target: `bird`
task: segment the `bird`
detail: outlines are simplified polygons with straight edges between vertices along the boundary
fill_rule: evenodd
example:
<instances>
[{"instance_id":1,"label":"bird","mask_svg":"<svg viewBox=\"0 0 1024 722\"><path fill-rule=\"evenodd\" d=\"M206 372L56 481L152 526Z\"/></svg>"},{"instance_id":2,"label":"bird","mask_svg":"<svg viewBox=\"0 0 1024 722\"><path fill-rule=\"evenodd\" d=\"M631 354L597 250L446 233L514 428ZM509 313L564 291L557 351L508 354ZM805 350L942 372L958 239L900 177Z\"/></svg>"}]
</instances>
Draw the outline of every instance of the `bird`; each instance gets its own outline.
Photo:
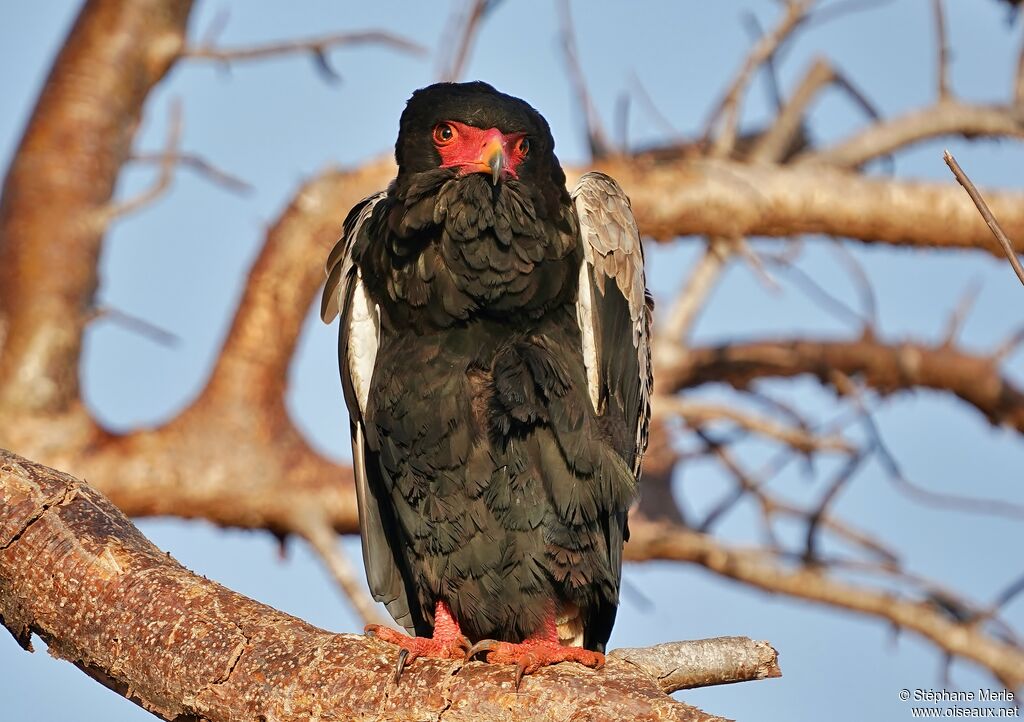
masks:
<instances>
[{"instance_id":1,"label":"bird","mask_svg":"<svg viewBox=\"0 0 1024 722\"><path fill-rule=\"evenodd\" d=\"M484 653L486 662L516 664L516 684L543 666L569 661L600 669L617 611L629 510L637 497L641 462L647 441L652 381L649 337L653 302L645 283L643 249L628 197L609 175L587 172L569 192L547 120L526 102L478 81L436 84L414 91L401 116L395 151L397 174L387 188L355 204L344 221L342 237L330 253L320 315L327 324L340 315L338 354L344 397L349 414L364 566L372 595L405 631L369 624L365 632L399 646L396 680L417 657L468 659Z\"/></svg>"}]
</instances>

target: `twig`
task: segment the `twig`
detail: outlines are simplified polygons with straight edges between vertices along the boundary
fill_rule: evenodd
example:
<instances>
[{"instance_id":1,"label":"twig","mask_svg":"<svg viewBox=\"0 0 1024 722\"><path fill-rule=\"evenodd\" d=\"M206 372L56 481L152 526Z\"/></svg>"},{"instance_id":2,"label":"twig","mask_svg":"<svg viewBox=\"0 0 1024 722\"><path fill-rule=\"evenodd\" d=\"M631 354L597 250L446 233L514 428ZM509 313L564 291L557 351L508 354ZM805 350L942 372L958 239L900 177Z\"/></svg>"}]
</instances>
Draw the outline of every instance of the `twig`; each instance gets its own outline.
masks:
<instances>
[{"instance_id":1,"label":"twig","mask_svg":"<svg viewBox=\"0 0 1024 722\"><path fill-rule=\"evenodd\" d=\"M659 108L635 71L630 70L630 81L635 97L647 113L669 138L676 142L682 138L682 134Z\"/></svg>"},{"instance_id":2,"label":"twig","mask_svg":"<svg viewBox=\"0 0 1024 722\"><path fill-rule=\"evenodd\" d=\"M815 0L791 0L787 3L785 13L782 20L774 30L760 39L751 50L740 69L706 123L703 135L704 143L711 143L711 134L721 118L722 128L711 145L711 156L716 157L726 157L735 147L739 121L739 106L741 98L756 70L771 57L792 33L805 19Z\"/></svg>"},{"instance_id":3,"label":"twig","mask_svg":"<svg viewBox=\"0 0 1024 722\"><path fill-rule=\"evenodd\" d=\"M347 556L338 544L337 537L325 519L314 519L303 525L299 532L321 558L337 584L349 601L353 609L360 617L365 625L374 624L386 625L390 622L380 612L377 604L368 595L365 586L358 576Z\"/></svg>"},{"instance_id":4,"label":"twig","mask_svg":"<svg viewBox=\"0 0 1024 722\"><path fill-rule=\"evenodd\" d=\"M736 240L735 245L739 254L750 268L753 273L767 290L773 293L778 293L781 289L780 285L767 269L761 255L756 251L745 237L741 237Z\"/></svg>"},{"instance_id":5,"label":"twig","mask_svg":"<svg viewBox=\"0 0 1024 722\"><path fill-rule=\"evenodd\" d=\"M768 57L763 64L765 71L763 75L770 101L777 112L781 111L783 103L781 90L775 65L774 53ZM764 30L760 23L756 14L749 10L745 10L740 16L746 26L752 42L757 42L764 34Z\"/></svg>"},{"instance_id":6,"label":"twig","mask_svg":"<svg viewBox=\"0 0 1024 722\"><path fill-rule=\"evenodd\" d=\"M831 312L834 317L849 320L858 328L863 328L869 325L869 320L822 286L815 278L793 263L786 263L772 258L770 262L779 267L797 289L823 309Z\"/></svg>"},{"instance_id":7,"label":"twig","mask_svg":"<svg viewBox=\"0 0 1024 722\"><path fill-rule=\"evenodd\" d=\"M1022 43L1019 53L1017 68L1015 73L1013 90L1014 106L1019 107L1024 106L1024 43Z\"/></svg>"},{"instance_id":8,"label":"twig","mask_svg":"<svg viewBox=\"0 0 1024 722\"><path fill-rule=\"evenodd\" d=\"M779 162L800 130L807 107L823 87L835 79L836 75L831 65L825 59L817 58L791 97L781 108L772 125L757 141L747 157L754 162Z\"/></svg>"},{"instance_id":9,"label":"twig","mask_svg":"<svg viewBox=\"0 0 1024 722\"><path fill-rule=\"evenodd\" d=\"M568 0L560 0L557 5L563 51L570 80L580 107L584 115L585 128L592 158L599 159L611 154L612 148L592 100L581 65L579 58L571 12Z\"/></svg>"},{"instance_id":10,"label":"twig","mask_svg":"<svg viewBox=\"0 0 1024 722\"><path fill-rule=\"evenodd\" d=\"M1011 242L1004 232L980 193L949 151L947 149L944 153L944 159L958 181L964 188L972 200L994 236L1001 246L1014 271L1023 285L1024 283L1024 270Z\"/></svg>"},{"instance_id":11,"label":"twig","mask_svg":"<svg viewBox=\"0 0 1024 722\"><path fill-rule=\"evenodd\" d=\"M932 9L935 26L937 49L936 67L937 89L939 100L946 100L950 95L948 78L949 50L942 0L932 0Z\"/></svg>"},{"instance_id":12,"label":"twig","mask_svg":"<svg viewBox=\"0 0 1024 722\"><path fill-rule=\"evenodd\" d=\"M992 352L991 357L994 363L1002 363L1008 357L1014 353L1024 342L1024 328L1019 328L1006 339Z\"/></svg>"},{"instance_id":13,"label":"twig","mask_svg":"<svg viewBox=\"0 0 1024 722\"><path fill-rule=\"evenodd\" d=\"M387 46L395 50L421 56L427 53L426 48L413 41L386 31L370 31L334 33L306 38L230 48L220 48L206 43L183 50L181 56L188 59L212 61L228 64L232 62L271 58L286 55L308 53L326 80L336 81L341 78L328 62L327 54L330 50L342 47L375 44Z\"/></svg>"},{"instance_id":14,"label":"twig","mask_svg":"<svg viewBox=\"0 0 1024 722\"><path fill-rule=\"evenodd\" d=\"M836 370L832 373L836 377L834 383L838 389L851 396L861 412L861 416L865 430L872 441L873 451L887 473L887 477L896 489L922 502L936 507L1014 519L1024 518L1024 506L1007 500L985 499L933 491L913 482L905 475L899 462L894 454L889 448L871 412L864 401L862 389L851 379L841 372Z\"/></svg>"},{"instance_id":15,"label":"twig","mask_svg":"<svg viewBox=\"0 0 1024 722\"><path fill-rule=\"evenodd\" d=\"M836 475L817 506L809 515L805 541L804 562L809 564L817 562L817 531L829 507L841 490L848 483L867 456L863 451L852 456Z\"/></svg>"},{"instance_id":16,"label":"twig","mask_svg":"<svg viewBox=\"0 0 1024 722\"><path fill-rule=\"evenodd\" d=\"M146 338L164 347L172 347L178 344L181 340L179 336L160 327L145 319L128 313L110 306L98 306L93 309L91 319L103 319L119 325L128 330Z\"/></svg>"},{"instance_id":17,"label":"twig","mask_svg":"<svg viewBox=\"0 0 1024 722\"><path fill-rule=\"evenodd\" d=\"M246 181L217 167L198 154L183 152L170 153L170 158L173 164L191 169L198 174L211 182L222 186L228 190L238 193L250 193L254 187ZM168 161L168 153L133 153L130 159L134 162L149 164L157 163L162 164Z\"/></svg>"},{"instance_id":18,"label":"twig","mask_svg":"<svg viewBox=\"0 0 1024 722\"><path fill-rule=\"evenodd\" d=\"M869 276L863 265L846 245L842 243L834 243L827 246L836 257L847 272L857 289L863 316L867 319L869 328L877 328L879 323L878 300Z\"/></svg>"},{"instance_id":19,"label":"twig","mask_svg":"<svg viewBox=\"0 0 1024 722\"><path fill-rule=\"evenodd\" d=\"M709 239L703 255L693 268L685 284L679 293L668 314L661 336L675 343L681 343L688 334L714 285L734 251L734 245L723 239L718 237Z\"/></svg>"},{"instance_id":20,"label":"twig","mask_svg":"<svg viewBox=\"0 0 1024 722\"><path fill-rule=\"evenodd\" d=\"M846 0L832 3L817 10L808 17L806 22L807 26L819 26L836 20L844 16L859 12L867 11L893 2L893 0Z\"/></svg>"},{"instance_id":21,"label":"twig","mask_svg":"<svg viewBox=\"0 0 1024 722\"><path fill-rule=\"evenodd\" d=\"M982 288L981 279L976 279L970 284L950 316L943 339L944 345L950 346L954 345L970 312L973 307Z\"/></svg>"},{"instance_id":22,"label":"twig","mask_svg":"<svg viewBox=\"0 0 1024 722\"><path fill-rule=\"evenodd\" d=\"M180 99L174 98L170 104L164 150L160 157L158 177L150 188L127 200L111 203L97 213L97 221L102 225L107 225L116 218L133 213L157 200L169 189L174 177L175 160L180 154L178 150L182 131L182 108Z\"/></svg>"},{"instance_id":23,"label":"twig","mask_svg":"<svg viewBox=\"0 0 1024 722\"><path fill-rule=\"evenodd\" d=\"M455 51L450 55L451 60L440 74L441 79L450 82L456 82L462 75L484 18L499 4L501 0L466 0L464 11L460 14L461 26L458 44L454 45ZM447 44L448 48L453 44Z\"/></svg>"},{"instance_id":24,"label":"twig","mask_svg":"<svg viewBox=\"0 0 1024 722\"><path fill-rule=\"evenodd\" d=\"M826 451L852 453L856 449L850 442L840 436L817 436L802 430L786 427L767 418L745 413L732 407L689 400L673 396L655 396L654 415L674 414L679 415L690 425L703 425L722 420L733 423L746 430L780 441L793 447L804 454L813 451Z\"/></svg>"}]
</instances>

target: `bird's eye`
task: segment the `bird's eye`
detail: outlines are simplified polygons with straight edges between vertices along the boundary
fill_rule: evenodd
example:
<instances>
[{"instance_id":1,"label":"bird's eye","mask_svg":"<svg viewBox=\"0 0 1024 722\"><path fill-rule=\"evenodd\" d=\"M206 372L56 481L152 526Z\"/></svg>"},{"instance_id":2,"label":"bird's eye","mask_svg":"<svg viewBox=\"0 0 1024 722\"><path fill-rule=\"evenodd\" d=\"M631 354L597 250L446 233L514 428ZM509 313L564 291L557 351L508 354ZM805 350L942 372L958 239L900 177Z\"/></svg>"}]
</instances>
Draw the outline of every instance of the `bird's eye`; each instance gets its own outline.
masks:
<instances>
[{"instance_id":1,"label":"bird's eye","mask_svg":"<svg viewBox=\"0 0 1024 722\"><path fill-rule=\"evenodd\" d=\"M517 146L517 150L522 156L526 156L530 149L530 144L529 139L524 137L519 142Z\"/></svg>"},{"instance_id":2,"label":"bird's eye","mask_svg":"<svg viewBox=\"0 0 1024 722\"><path fill-rule=\"evenodd\" d=\"M436 143L441 145L450 143L455 138L455 132L452 126L447 123L440 123L433 129L433 138Z\"/></svg>"}]
</instances>

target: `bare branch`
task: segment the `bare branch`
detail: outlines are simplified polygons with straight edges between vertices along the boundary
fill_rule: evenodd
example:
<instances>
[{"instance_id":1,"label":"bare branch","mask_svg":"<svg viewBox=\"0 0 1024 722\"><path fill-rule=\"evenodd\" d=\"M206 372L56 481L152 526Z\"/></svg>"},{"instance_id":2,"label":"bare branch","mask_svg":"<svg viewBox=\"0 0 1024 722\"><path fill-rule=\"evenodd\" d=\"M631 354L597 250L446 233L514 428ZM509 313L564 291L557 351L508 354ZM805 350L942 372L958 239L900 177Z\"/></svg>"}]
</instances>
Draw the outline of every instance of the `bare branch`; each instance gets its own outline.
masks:
<instances>
[{"instance_id":1,"label":"bare branch","mask_svg":"<svg viewBox=\"0 0 1024 722\"><path fill-rule=\"evenodd\" d=\"M340 32L305 38L230 48L217 47L207 44L186 48L182 53L183 58L227 64L236 61L258 60L297 54L309 54L325 79L335 82L341 78L329 63L327 52L338 48L366 45L381 45L397 51L420 56L428 54L426 48L411 40L386 31L371 30L356 32Z\"/></svg>"},{"instance_id":2,"label":"bare branch","mask_svg":"<svg viewBox=\"0 0 1024 722\"><path fill-rule=\"evenodd\" d=\"M557 4L563 52L571 83L579 106L584 115L585 127L592 158L596 159L606 157L612 153L612 148L588 89L586 79L579 58L570 6L568 0L560 0Z\"/></svg>"},{"instance_id":3,"label":"bare branch","mask_svg":"<svg viewBox=\"0 0 1024 722\"><path fill-rule=\"evenodd\" d=\"M179 336L144 319L108 305L94 307L90 319L105 319L121 326L130 331L146 338L164 347L173 347L181 341Z\"/></svg>"},{"instance_id":4,"label":"bare branch","mask_svg":"<svg viewBox=\"0 0 1024 722\"><path fill-rule=\"evenodd\" d=\"M357 577L357 573L349 561L348 557L340 547L335 532L322 514L310 520L299 532L321 558L338 586L342 590L353 609L361 619L365 625L386 625L390 622L380 612L379 607L368 594L364 582Z\"/></svg>"},{"instance_id":5,"label":"bare branch","mask_svg":"<svg viewBox=\"0 0 1024 722\"><path fill-rule=\"evenodd\" d=\"M835 476L815 509L809 514L805 545L804 561L809 564L817 562L817 533L829 507L841 491L853 477L864 461L867 455L863 453L858 453L853 455Z\"/></svg>"},{"instance_id":6,"label":"bare branch","mask_svg":"<svg viewBox=\"0 0 1024 722\"><path fill-rule=\"evenodd\" d=\"M746 637L719 637L710 639L666 643L647 648L622 648L613 651L610 656L633 663L657 679L661 688L667 693L709 685L708 679L714 679L713 685L781 677L777 651L767 642L752 640Z\"/></svg>"},{"instance_id":7,"label":"bare branch","mask_svg":"<svg viewBox=\"0 0 1024 722\"><path fill-rule=\"evenodd\" d=\"M852 444L841 436L819 436L802 430L784 426L769 419L746 413L729 406L692 401L673 396L656 395L654 401L654 415L680 415L688 425L702 426L721 420L729 421L744 429L784 443L803 453L815 451L825 451L851 453L856 449Z\"/></svg>"},{"instance_id":8,"label":"bare branch","mask_svg":"<svg viewBox=\"0 0 1024 722\"><path fill-rule=\"evenodd\" d=\"M800 132L806 110L810 103L818 94L822 88L832 82L837 77L830 63L822 58L817 58L788 101L783 105L770 128L757 141L747 157L752 162L779 162L792 145L793 140Z\"/></svg>"},{"instance_id":9,"label":"bare branch","mask_svg":"<svg viewBox=\"0 0 1024 722\"><path fill-rule=\"evenodd\" d=\"M709 142L715 127L721 118L722 126L712 145L711 156L719 158L728 156L735 146L740 116L740 101L753 75L759 67L775 54L778 49L806 18L809 11L817 0L788 0L782 20L771 32L760 39L751 50L740 69L706 123L703 135L705 142Z\"/></svg>"},{"instance_id":10,"label":"bare branch","mask_svg":"<svg viewBox=\"0 0 1024 722\"><path fill-rule=\"evenodd\" d=\"M217 167L206 159L196 153L179 152L169 153L165 152L161 153L133 153L130 160L134 162L146 164L163 164L169 161L175 165L191 169L201 177L230 191L238 193L250 193L253 189L252 185L246 181Z\"/></svg>"},{"instance_id":11,"label":"bare branch","mask_svg":"<svg viewBox=\"0 0 1024 722\"><path fill-rule=\"evenodd\" d=\"M734 245L723 239L711 238L708 242L704 253L692 270L670 310L658 339L664 339L673 344L682 343L689 332L728 260L734 252Z\"/></svg>"},{"instance_id":12,"label":"bare branch","mask_svg":"<svg viewBox=\"0 0 1024 722\"><path fill-rule=\"evenodd\" d=\"M461 27L457 44L445 44L455 48L447 67L441 74L442 79L451 82L457 81L461 78L483 20L499 4L500 0L465 0L459 23Z\"/></svg>"},{"instance_id":13,"label":"bare branch","mask_svg":"<svg viewBox=\"0 0 1024 722\"><path fill-rule=\"evenodd\" d=\"M180 100L175 98L170 105L167 127L167 133L164 150L160 157L158 177L151 187L132 198L122 201L113 202L107 206L98 210L96 216L96 222L104 227L117 218L134 213L157 200L168 191L174 176L175 160L178 155L182 130L182 112Z\"/></svg>"},{"instance_id":14,"label":"bare branch","mask_svg":"<svg viewBox=\"0 0 1024 722\"><path fill-rule=\"evenodd\" d=\"M937 93L940 101L950 97L948 76L949 60L949 48L942 0L932 0L932 9L935 26L937 47L936 70Z\"/></svg>"},{"instance_id":15,"label":"bare branch","mask_svg":"<svg viewBox=\"0 0 1024 722\"><path fill-rule=\"evenodd\" d=\"M921 142L945 136L958 135L968 138L989 137L1011 137L1024 138L1024 117L1020 108L1000 105L974 105L948 99L926 108L915 110L887 121L877 123L834 146L807 151L796 158L797 163L832 165L843 168L858 168L870 161Z\"/></svg>"},{"instance_id":16,"label":"bare branch","mask_svg":"<svg viewBox=\"0 0 1024 722\"><path fill-rule=\"evenodd\" d=\"M958 181L964 188L975 204L980 214L1003 249L1011 265L1019 280L1024 284L1024 270L1018 257L1014 246L1008 238L982 196L952 155L948 150L944 152L944 159Z\"/></svg>"},{"instance_id":17,"label":"bare branch","mask_svg":"<svg viewBox=\"0 0 1024 722\"><path fill-rule=\"evenodd\" d=\"M994 425L1006 425L1024 434L1024 392L1003 376L992 358L969 354L957 348L908 342L887 344L869 336L854 341L815 341L807 339L783 339L680 349L672 363L659 365L655 371L661 394L712 382L728 383L737 388L745 388L758 378L795 376L809 374L828 384L836 384L836 371L848 376L858 376L865 383L883 394L919 387L949 392L972 405Z\"/></svg>"}]
</instances>

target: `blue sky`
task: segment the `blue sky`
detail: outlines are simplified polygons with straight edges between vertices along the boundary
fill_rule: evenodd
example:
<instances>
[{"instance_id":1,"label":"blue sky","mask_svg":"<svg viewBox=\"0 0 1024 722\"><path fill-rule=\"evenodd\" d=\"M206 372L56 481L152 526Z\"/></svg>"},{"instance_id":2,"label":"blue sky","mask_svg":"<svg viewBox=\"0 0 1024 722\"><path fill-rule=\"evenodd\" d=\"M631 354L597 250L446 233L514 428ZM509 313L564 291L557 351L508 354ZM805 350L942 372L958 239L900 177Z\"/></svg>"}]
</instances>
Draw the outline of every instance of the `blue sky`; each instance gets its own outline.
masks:
<instances>
[{"instance_id":1,"label":"blue sky","mask_svg":"<svg viewBox=\"0 0 1024 722\"><path fill-rule=\"evenodd\" d=\"M112 228L102 259L100 301L169 329L181 341L168 349L105 320L93 324L87 336L83 373L86 401L115 430L160 423L200 391L265 230L302 181L327 165L353 165L391 150L401 109L411 91L436 79L437 52L452 8L446 3L329 3L304 0L284 5L261 0L247 3L199 2L192 23L193 36L201 35L223 8L231 11L221 42L236 44L380 26L417 39L432 51L425 60L374 47L335 51L330 58L344 80L326 85L305 56L240 64L227 71L206 63L183 62L149 100L138 147L156 151L162 142L169 103L177 96L185 107L184 146L255 185L250 195L235 196L182 170L166 198ZM781 652L784 679L686 692L682 699L736 719L904 719L910 716L898 690L940 687L941 654L909 633L897 637L879 621L768 595L677 565L654 563L627 568L623 607L611 645L634 646L679 639L739 634L771 640ZM597 107L611 129L617 101L637 76L681 136L695 134L750 43L740 15L749 9L768 27L779 7L774 1L574 3L579 50ZM909 567L985 602L1020 573L1021 524L915 505L894 491L878 464L870 464L837 501L837 512L900 548ZM981 294L961 338L970 349L990 349L1023 321L1020 288L1006 264L982 254L920 252L851 246L875 283L882 335L936 341L964 290L977 283ZM894 0L802 34L778 64L782 87L790 90L818 54L831 59L887 116L930 102L935 93L933 23L925 0ZM1017 433L991 429L975 411L934 392L913 392L887 402L877 420L909 477L928 488L1024 502L1019 471L1024 465L1024 445ZM155 542L195 571L328 629L353 632L359 626L315 559L297 542L282 562L269 534L218 530L202 523L147 519L139 525ZM485 26L464 78L480 78L529 101L548 118L563 162L587 162L580 118L563 68L552 2L507 2ZM0 638L0 698L12 720L143 720L150 716L96 684L66 663L22 653L10 638ZM79 3L48 0L0 9L0 81L7 111L0 115L0 165L6 167L42 82ZM856 332L791 288L773 294L742 266L728 271L696 329L697 341L795 334L845 338ZM998 2L948 2L953 89L968 101L1001 102L1009 95L1020 35ZM336 370L335 335L311 313L290 378L288 405L306 434L326 453L346 458L349 442ZM1022 150L1015 142L947 143L979 185L1021 186ZM671 246L649 246L650 285L665 302L684 276L700 245L687 238ZM839 139L864 123L862 114L837 92L828 90L813 109L810 129L816 143ZM676 489L688 513L708 508L728 486L717 468L694 463L681 473ZM837 268L826 242L812 238L800 266L856 307L856 291ZM941 159L942 143L930 143L897 156L896 175L952 182ZM834 398L810 381L765 384L765 388L818 418L828 418ZM778 481L780 494L803 503L819 497L832 467L826 462L812 478L795 467ZM631 148L665 140L665 130L634 102L628 131ZM744 506L719 529L731 541L759 542L756 510ZM772 110L761 81L749 92L744 123L765 122ZM130 168L117 190L126 197L151 181L153 169ZM967 689L990 685L970 664L956 663L952 679ZM770 452L756 442L741 449L751 467ZM1007 373L1024 384L1021 353L1008 360ZM1024 600L1019 598L1006 617L1024 627ZM727 398L721 389L706 389L698 397ZM783 538L797 539L801 528L783 528ZM358 560L358 540L343 541Z\"/></svg>"}]
</instances>

